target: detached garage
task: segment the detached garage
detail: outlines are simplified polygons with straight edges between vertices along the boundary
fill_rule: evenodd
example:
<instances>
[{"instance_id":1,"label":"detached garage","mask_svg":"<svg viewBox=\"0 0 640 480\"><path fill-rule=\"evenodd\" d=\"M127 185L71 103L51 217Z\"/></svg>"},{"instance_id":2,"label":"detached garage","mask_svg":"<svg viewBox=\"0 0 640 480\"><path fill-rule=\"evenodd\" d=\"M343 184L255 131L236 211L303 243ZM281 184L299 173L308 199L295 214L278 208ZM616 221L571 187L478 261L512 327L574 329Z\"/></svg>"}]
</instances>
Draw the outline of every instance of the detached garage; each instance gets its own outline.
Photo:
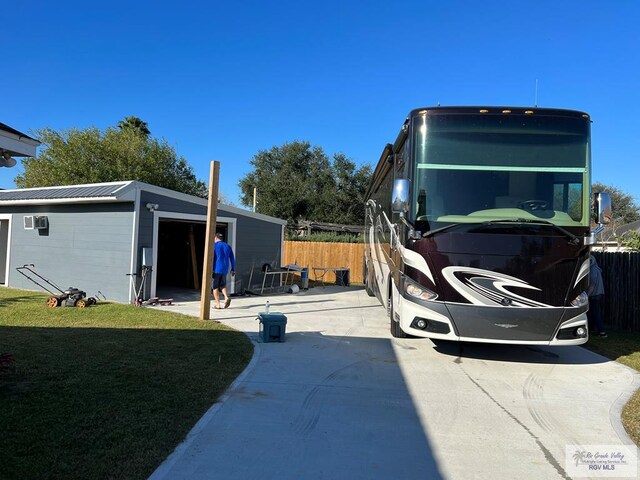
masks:
<instances>
[{"instance_id":1,"label":"detached garage","mask_svg":"<svg viewBox=\"0 0 640 480\"><path fill-rule=\"evenodd\" d=\"M33 289L38 288L15 269L26 264L34 264L37 272L64 288L74 286L86 291L89 296L103 295L111 301L132 302L135 298L128 273L140 274L143 265L151 267L147 280L145 297L191 293L199 295L204 252L207 206L208 200L140 182L130 181L108 183L0 191L0 286ZM218 205L216 230L224 234L226 242L232 246L236 257L236 276L227 278L230 293L241 293L250 287L249 283L258 284L262 281L262 266L279 267L281 263L286 221L225 205Z\"/></svg>"}]
</instances>

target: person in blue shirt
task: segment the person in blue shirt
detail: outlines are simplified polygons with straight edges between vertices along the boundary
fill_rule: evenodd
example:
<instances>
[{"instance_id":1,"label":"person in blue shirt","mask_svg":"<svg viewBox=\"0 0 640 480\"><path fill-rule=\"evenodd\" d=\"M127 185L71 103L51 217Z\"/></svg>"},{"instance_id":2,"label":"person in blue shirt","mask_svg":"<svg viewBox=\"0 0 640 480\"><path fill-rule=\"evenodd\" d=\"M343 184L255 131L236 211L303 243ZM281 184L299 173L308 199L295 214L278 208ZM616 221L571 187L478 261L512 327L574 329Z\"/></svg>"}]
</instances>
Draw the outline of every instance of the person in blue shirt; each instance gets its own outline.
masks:
<instances>
[{"instance_id":1,"label":"person in blue shirt","mask_svg":"<svg viewBox=\"0 0 640 480\"><path fill-rule=\"evenodd\" d=\"M221 309L220 300L220 289L225 299L224 308L230 307L231 300L228 294L226 286L226 277L231 264L231 275L235 277L235 268L236 270L235 260L232 248L224 241L222 233L217 233L215 237L214 250L214 258L213 281L212 286L215 303L214 309Z\"/></svg>"}]
</instances>

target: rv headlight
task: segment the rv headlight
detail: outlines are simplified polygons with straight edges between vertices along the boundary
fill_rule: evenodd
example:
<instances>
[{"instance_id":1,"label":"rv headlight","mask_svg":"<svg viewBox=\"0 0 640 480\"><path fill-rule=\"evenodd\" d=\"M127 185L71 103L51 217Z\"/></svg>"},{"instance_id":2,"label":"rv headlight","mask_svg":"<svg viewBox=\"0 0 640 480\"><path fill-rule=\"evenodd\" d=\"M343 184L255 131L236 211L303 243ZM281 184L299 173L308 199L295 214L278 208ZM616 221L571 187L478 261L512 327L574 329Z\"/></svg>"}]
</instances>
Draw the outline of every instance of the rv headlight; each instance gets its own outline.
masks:
<instances>
[{"instance_id":1,"label":"rv headlight","mask_svg":"<svg viewBox=\"0 0 640 480\"><path fill-rule=\"evenodd\" d=\"M421 286L418 286L412 283L405 282L405 289L406 293L418 299L423 300L434 300L437 298L437 294Z\"/></svg>"},{"instance_id":2,"label":"rv headlight","mask_svg":"<svg viewBox=\"0 0 640 480\"><path fill-rule=\"evenodd\" d=\"M574 307L581 307L588 304L588 297L586 292L583 292L570 303Z\"/></svg>"}]
</instances>

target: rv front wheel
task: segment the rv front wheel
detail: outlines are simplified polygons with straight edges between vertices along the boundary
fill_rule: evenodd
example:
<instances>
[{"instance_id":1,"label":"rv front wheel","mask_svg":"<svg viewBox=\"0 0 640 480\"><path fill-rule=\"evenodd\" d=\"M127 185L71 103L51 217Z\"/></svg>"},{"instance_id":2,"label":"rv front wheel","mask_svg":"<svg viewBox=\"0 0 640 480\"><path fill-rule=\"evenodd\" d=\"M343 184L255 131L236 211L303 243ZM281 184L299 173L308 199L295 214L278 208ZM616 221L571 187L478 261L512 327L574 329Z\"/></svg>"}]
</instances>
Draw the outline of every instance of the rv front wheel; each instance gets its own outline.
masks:
<instances>
[{"instance_id":1,"label":"rv front wheel","mask_svg":"<svg viewBox=\"0 0 640 480\"><path fill-rule=\"evenodd\" d=\"M373 297L375 296L375 294L371 288L369 280L368 269L366 266L366 262L364 268L364 280L365 290L368 296Z\"/></svg>"}]
</instances>

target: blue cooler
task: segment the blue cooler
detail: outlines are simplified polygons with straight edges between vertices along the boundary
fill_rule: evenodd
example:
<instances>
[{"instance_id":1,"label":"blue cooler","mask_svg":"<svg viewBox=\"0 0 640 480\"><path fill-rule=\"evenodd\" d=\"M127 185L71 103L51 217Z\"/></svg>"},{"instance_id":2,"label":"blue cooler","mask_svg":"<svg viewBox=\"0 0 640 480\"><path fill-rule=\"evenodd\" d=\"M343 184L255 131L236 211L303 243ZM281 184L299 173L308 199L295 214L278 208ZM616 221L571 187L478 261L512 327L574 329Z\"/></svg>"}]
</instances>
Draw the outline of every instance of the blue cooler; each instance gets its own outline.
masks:
<instances>
[{"instance_id":1,"label":"blue cooler","mask_svg":"<svg viewBox=\"0 0 640 480\"><path fill-rule=\"evenodd\" d=\"M287 320L286 316L278 312L267 313L263 312L258 314L259 326L259 336L264 343L273 342L285 342L285 333Z\"/></svg>"}]
</instances>

